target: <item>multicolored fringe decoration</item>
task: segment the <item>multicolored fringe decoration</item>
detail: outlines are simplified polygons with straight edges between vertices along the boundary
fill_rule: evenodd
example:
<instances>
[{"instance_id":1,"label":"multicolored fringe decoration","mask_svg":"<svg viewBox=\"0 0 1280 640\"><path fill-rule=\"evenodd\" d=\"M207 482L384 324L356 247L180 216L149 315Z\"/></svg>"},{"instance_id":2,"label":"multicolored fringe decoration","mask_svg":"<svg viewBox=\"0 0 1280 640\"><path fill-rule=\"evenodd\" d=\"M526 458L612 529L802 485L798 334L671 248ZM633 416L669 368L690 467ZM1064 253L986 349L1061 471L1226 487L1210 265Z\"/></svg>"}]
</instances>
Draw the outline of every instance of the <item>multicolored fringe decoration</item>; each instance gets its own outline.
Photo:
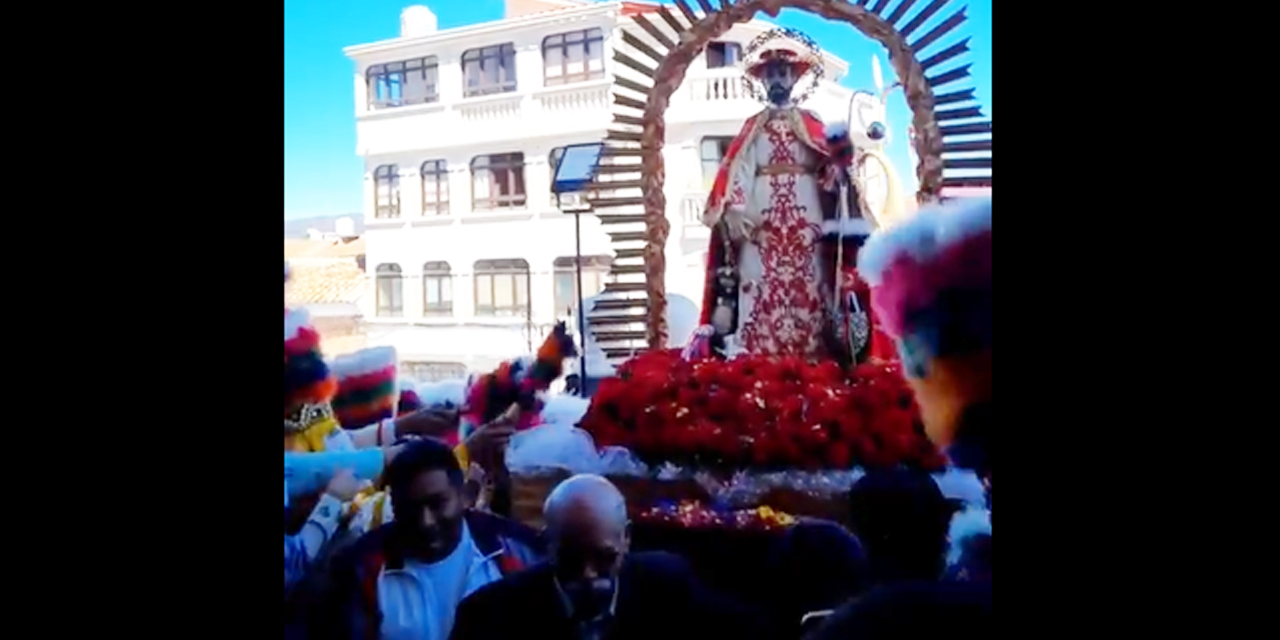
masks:
<instances>
[{"instance_id":1,"label":"multicolored fringe decoration","mask_svg":"<svg viewBox=\"0 0 1280 640\"><path fill-rule=\"evenodd\" d=\"M393 347L373 347L335 358L331 366L337 378L338 388L332 404L339 423L345 428L360 428L395 416L399 397L399 389L397 379L397 354Z\"/></svg>"},{"instance_id":2,"label":"multicolored fringe decoration","mask_svg":"<svg viewBox=\"0 0 1280 640\"><path fill-rule=\"evenodd\" d=\"M462 416L463 429L468 430L491 422L507 413L516 418L516 429L524 429L536 425L540 411L538 394L546 389L563 374L564 360L577 356L578 352L572 337L568 335L565 323L560 322L544 341L533 358L526 357L504 362L493 372L479 376L470 382L466 397L466 408Z\"/></svg>"},{"instance_id":3,"label":"multicolored fringe decoration","mask_svg":"<svg viewBox=\"0 0 1280 640\"><path fill-rule=\"evenodd\" d=\"M311 325L306 311L285 308L284 411L286 418L304 404L319 404L328 401L336 391L337 384L325 363L320 352L319 335Z\"/></svg>"}]
</instances>

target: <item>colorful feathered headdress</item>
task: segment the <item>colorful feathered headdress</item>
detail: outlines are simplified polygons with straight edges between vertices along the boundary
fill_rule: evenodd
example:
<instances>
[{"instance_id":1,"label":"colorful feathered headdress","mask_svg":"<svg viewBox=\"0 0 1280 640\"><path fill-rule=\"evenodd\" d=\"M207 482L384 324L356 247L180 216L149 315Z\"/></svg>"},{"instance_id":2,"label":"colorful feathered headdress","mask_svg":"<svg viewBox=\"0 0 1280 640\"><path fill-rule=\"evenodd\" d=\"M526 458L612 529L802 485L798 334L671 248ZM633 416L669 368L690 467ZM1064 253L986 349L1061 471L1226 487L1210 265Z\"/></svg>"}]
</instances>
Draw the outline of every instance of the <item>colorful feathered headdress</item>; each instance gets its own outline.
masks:
<instances>
[{"instance_id":1,"label":"colorful feathered headdress","mask_svg":"<svg viewBox=\"0 0 1280 640\"><path fill-rule=\"evenodd\" d=\"M992 286L992 204L990 198L958 201L924 208L906 222L872 235L858 256L859 272L871 286L873 307L884 331L896 341L899 354L916 390L931 438L940 445L948 446L963 412L991 399Z\"/></svg>"},{"instance_id":2,"label":"colorful feathered headdress","mask_svg":"<svg viewBox=\"0 0 1280 640\"><path fill-rule=\"evenodd\" d=\"M579 355L576 346L564 322L557 325L540 346L535 356L505 361L493 372L476 377L469 382L466 397L466 410L462 417L465 430L491 422L504 414L510 414L517 419L517 428L529 427L536 423L539 410L537 395L563 374L564 360Z\"/></svg>"},{"instance_id":3,"label":"colorful feathered headdress","mask_svg":"<svg viewBox=\"0 0 1280 640\"><path fill-rule=\"evenodd\" d=\"M399 397L399 387L397 379L398 358L394 348L386 346L368 348L335 358L331 365L338 382L337 392L332 401L333 408L339 422L345 428L360 428L395 416Z\"/></svg>"},{"instance_id":4,"label":"colorful feathered headdress","mask_svg":"<svg viewBox=\"0 0 1280 640\"><path fill-rule=\"evenodd\" d=\"M331 399L338 386L321 356L319 335L310 324L309 317L305 311L285 308L285 319L284 408L286 418L295 413L304 405L324 404Z\"/></svg>"},{"instance_id":5,"label":"colorful feathered headdress","mask_svg":"<svg viewBox=\"0 0 1280 640\"><path fill-rule=\"evenodd\" d=\"M926 208L906 223L872 236L859 255L859 271L872 287L874 307L886 332L899 342L903 360L918 378L926 373L930 360L991 349L992 289L991 199L979 199Z\"/></svg>"}]
</instances>

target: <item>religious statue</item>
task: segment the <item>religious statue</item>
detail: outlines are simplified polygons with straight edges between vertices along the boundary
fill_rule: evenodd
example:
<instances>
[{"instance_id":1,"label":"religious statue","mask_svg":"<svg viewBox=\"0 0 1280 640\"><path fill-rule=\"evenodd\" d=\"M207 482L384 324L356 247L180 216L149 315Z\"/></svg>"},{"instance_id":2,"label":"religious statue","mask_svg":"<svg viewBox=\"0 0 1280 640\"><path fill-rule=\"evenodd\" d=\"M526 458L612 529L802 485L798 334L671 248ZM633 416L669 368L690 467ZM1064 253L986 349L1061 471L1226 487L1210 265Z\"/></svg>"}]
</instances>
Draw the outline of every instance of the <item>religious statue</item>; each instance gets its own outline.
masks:
<instances>
[{"instance_id":1,"label":"religious statue","mask_svg":"<svg viewBox=\"0 0 1280 640\"><path fill-rule=\"evenodd\" d=\"M857 276L856 253L875 225L861 213L856 185L850 176L856 153L846 126L826 128L817 114L798 106L816 86L822 75L820 51L808 38L790 29L776 29L759 37L746 52L745 69L751 88L768 104L764 110L748 119L725 153L703 213L703 222L712 229L701 321L705 341L714 332L716 344L730 344L733 350L752 354L797 356L809 359L834 358L848 363L892 356L892 345L873 328L867 285ZM796 91L807 79L808 89Z\"/></svg>"}]
</instances>

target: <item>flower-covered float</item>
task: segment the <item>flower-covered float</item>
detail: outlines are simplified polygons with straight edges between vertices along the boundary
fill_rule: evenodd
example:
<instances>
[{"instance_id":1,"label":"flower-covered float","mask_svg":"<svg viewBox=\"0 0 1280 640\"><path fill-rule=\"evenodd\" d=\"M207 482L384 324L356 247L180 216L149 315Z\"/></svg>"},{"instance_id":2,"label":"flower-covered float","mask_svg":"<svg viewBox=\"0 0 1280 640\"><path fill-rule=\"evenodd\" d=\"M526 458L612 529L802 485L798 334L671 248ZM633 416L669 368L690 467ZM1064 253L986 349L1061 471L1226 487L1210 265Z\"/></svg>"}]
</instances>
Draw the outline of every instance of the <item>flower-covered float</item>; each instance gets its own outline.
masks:
<instances>
[{"instance_id":1,"label":"flower-covered float","mask_svg":"<svg viewBox=\"0 0 1280 640\"><path fill-rule=\"evenodd\" d=\"M744 354L732 359L687 359L676 349L642 353L621 365L614 376L604 379L591 400L555 396L543 425L513 437L507 456L508 466L516 479L516 517L537 524L542 499L555 483L572 473L600 473L609 477L628 495L629 506L637 518L696 526L786 527L799 515L845 520L847 491L866 469L905 465L935 472L945 471L946 459L924 436L912 393L894 362L868 363L845 369L834 361ZM964 489L947 491L961 498Z\"/></svg>"},{"instance_id":2,"label":"flower-covered float","mask_svg":"<svg viewBox=\"0 0 1280 640\"><path fill-rule=\"evenodd\" d=\"M847 491L867 469L905 466L941 473L947 460L927 438L912 390L897 363L897 348L872 307L870 286L859 267L859 252L879 223L864 197L860 169L885 131L883 122L824 122L814 111L800 107L822 75L823 55L812 39L792 29L779 28L760 35L744 49L743 80L764 107L746 120L724 152L700 218L710 230L699 317L690 339L678 349L659 349L663 331L651 331L651 350L632 357L600 382L577 423L546 424L513 437L506 458L517 497L514 515L533 522L540 513L540 498L566 473L593 472L609 475L624 492L637 518L655 514L687 524L738 522L743 508L768 517L751 519L784 526L792 520L772 514L818 516L847 521ZM880 295L895 295L894 287L880 286Z\"/></svg>"}]
</instances>

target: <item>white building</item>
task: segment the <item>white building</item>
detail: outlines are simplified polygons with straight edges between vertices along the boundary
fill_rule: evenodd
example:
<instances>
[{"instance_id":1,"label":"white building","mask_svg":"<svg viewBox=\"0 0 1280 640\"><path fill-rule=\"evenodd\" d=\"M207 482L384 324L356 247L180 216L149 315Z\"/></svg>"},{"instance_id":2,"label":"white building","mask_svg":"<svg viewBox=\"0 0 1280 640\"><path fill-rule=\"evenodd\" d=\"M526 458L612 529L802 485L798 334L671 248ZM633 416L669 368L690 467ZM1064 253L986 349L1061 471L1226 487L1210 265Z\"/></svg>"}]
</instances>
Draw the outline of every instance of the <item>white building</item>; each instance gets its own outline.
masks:
<instances>
[{"instance_id":1,"label":"white building","mask_svg":"<svg viewBox=\"0 0 1280 640\"><path fill-rule=\"evenodd\" d=\"M413 6L401 13L401 37L344 49L353 62L358 154L365 160L365 223L366 261L372 295L364 297L370 344L393 344L405 362L481 369L524 351L575 304L575 218L558 210L550 188L556 150L570 144L602 142L611 122L612 49L629 49L618 36L620 27L657 5L626 2L583 3L566 0L507 0L505 19L440 31L429 7ZM667 112L666 187L671 227L667 291L699 301L708 231L699 222L700 209L725 145L760 105L743 90L738 62L743 47L773 24L755 21L736 27L695 62ZM612 256L610 240L594 215L580 217L585 296L602 290ZM806 105L828 118L845 120L852 91L836 84L849 68L844 61L826 55L826 78Z\"/></svg>"}]
</instances>

